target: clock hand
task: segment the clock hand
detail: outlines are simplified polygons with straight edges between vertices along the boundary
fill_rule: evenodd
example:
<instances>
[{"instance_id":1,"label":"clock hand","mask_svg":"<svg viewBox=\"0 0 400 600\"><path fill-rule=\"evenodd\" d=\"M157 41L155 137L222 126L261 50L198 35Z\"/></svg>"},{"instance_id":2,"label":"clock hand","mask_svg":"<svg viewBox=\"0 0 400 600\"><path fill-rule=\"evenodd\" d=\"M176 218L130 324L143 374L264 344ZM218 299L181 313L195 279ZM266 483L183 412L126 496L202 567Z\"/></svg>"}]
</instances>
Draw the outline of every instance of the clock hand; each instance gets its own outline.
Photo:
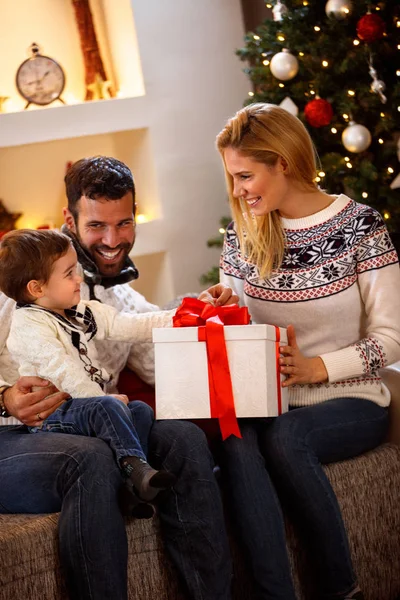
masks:
<instances>
[{"instance_id":1,"label":"clock hand","mask_svg":"<svg viewBox=\"0 0 400 600\"><path fill-rule=\"evenodd\" d=\"M41 83L46 76L50 73L50 71L46 71L42 77L38 80L38 83Z\"/></svg>"}]
</instances>

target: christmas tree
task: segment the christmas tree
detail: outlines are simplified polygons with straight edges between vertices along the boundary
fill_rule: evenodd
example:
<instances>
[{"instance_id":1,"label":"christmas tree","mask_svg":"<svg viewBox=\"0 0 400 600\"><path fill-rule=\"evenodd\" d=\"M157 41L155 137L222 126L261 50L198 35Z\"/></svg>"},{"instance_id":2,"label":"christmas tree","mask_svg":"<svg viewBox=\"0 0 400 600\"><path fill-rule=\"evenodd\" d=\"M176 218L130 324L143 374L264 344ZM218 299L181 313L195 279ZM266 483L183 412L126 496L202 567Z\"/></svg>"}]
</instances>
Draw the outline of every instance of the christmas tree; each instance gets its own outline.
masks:
<instances>
[{"instance_id":1,"label":"christmas tree","mask_svg":"<svg viewBox=\"0 0 400 600\"><path fill-rule=\"evenodd\" d=\"M237 55L249 65L245 69L254 87L245 103L264 102L279 104L300 118L308 129L317 149L320 165L316 180L323 189L332 194L346 193L356 200L371 205L382 214L398 251L400 246L400 8L398 0L389 0L373 4L364 0L279 0L265 5L272 10L273 18L267 18L261 26L246 35L244 48L237 50ZM218 282L218 267L213 267L202 279L202 283L212 284ZM219 236L209 241L209 245L223 245L223 226Z\"/></svg>"},{"instance_id":2,"label":"christmas tree","mask_svg":"<svg viewBox=\"0 0 400 600\"><path fill-rule=\"evenodd\" d=\"M281 104L305 123L313 139L319 156L320 168L316 179L321 187L331 194L347 193L356 200L371 205L382 214L390 231L400 233L400 44L400 9L398 0L390 0L374 3L358 0L330 0L326 3L320 0L277 0L274 5L267 4L273 11L273 19L267 19L260 27L245 36L245 47L236 52L248 65L245 70L253 84L247 103L254 102Z\"/></svg>"}]
</instances>

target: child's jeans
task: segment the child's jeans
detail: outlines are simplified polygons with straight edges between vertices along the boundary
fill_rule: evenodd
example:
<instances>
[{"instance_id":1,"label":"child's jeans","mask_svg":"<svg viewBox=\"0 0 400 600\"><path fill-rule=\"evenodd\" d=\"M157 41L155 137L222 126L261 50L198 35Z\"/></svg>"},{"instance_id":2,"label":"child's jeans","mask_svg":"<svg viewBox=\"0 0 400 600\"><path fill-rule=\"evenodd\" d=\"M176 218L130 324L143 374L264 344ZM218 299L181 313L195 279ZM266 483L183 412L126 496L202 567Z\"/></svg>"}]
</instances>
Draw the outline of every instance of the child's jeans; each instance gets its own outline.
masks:
<instances>
[{"instance_id":1,"label":"child's jeans","mask_svg":"<svg viewBox=\"0 0 400 600\"><path fill-rule=\"evenodd\" d=\"M111 396L88 398L76 398L68 400L64 403L47 418L43 422L42 427L30 427L32 433L56 432L96 437L106 442L114 452L119 463L121 458L125 456L136 456L147 461L147 447L149 434L154 420L154 415L152 409L144 403L139 401L133 401L126 405L121 401Z\"/></svg>"}]
</instances>

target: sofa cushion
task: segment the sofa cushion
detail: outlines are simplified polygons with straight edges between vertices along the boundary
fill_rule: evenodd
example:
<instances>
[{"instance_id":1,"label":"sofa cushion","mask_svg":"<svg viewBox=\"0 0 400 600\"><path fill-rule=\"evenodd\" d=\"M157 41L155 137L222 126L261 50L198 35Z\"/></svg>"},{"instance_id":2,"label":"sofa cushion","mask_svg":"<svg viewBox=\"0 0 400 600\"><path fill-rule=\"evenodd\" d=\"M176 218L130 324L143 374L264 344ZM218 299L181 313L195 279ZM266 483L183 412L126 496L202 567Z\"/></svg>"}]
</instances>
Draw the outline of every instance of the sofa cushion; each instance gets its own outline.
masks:
<instances>
[{"instance_id":1,"label":"sofa cushion","mask_svg":"<svg viewBox=\"0 0 400 600\"><path fill-rule=\"evenodd\" d=\"M350 460L328 465L325 469L339 500L348 532L355 568L366 600L395 600L400 594L400 468L400 446L386 444L366 454ZM57 550L57 515L16 515L2 514L0 518L0 600L12 600L16 598L50 600L66 600L66 594L60 571ZM129 552L129 600L184 600L185 596L177 581L176 573L164 551L159 531L159 521L155 518L149 521L127 520ZM287 522L287 537L290 557L299 600L312 600L317 598L314 587L313 561L291 525ZM252 600L253 596L244 565L244 556L234 543L233 552L235 565L234 600Z\"/></svg>"}]
</instances>

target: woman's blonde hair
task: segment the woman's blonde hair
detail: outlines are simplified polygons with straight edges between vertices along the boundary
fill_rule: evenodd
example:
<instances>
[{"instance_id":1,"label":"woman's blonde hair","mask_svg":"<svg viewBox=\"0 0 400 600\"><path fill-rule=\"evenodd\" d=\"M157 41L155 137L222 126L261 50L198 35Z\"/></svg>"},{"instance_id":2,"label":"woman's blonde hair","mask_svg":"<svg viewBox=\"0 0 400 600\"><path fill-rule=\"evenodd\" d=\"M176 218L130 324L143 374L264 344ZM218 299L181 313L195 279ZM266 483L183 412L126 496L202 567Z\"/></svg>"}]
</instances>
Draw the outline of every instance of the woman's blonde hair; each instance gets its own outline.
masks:
<instances>
[{"instance_id":1,"label":"woman's blonde hair","mask_svg":"<svg viewBox=\"0 0 400 600\"><path fill-rule=\"evenodd\" d=\"M223 160L232 213L236 224L239 241L242 251L249 261L257 266L261 277L268 277L274 268L279 268L283 259L285 242L285 238L278 211L273 211L264 216L254 217L246 202L233 196L233 178L227 171L224 158L225 149L234 148L242 154L268 166L274 166L280 157L287 163L286 175L294 180L299 188L309 192L318 190L315 180L316 174L316 154L311 138L300 120L292 115L284 109L272 104L254 103L240 110L229 120L223 130L218 134L216 143Z\"/></svg>"}]
</instances>

